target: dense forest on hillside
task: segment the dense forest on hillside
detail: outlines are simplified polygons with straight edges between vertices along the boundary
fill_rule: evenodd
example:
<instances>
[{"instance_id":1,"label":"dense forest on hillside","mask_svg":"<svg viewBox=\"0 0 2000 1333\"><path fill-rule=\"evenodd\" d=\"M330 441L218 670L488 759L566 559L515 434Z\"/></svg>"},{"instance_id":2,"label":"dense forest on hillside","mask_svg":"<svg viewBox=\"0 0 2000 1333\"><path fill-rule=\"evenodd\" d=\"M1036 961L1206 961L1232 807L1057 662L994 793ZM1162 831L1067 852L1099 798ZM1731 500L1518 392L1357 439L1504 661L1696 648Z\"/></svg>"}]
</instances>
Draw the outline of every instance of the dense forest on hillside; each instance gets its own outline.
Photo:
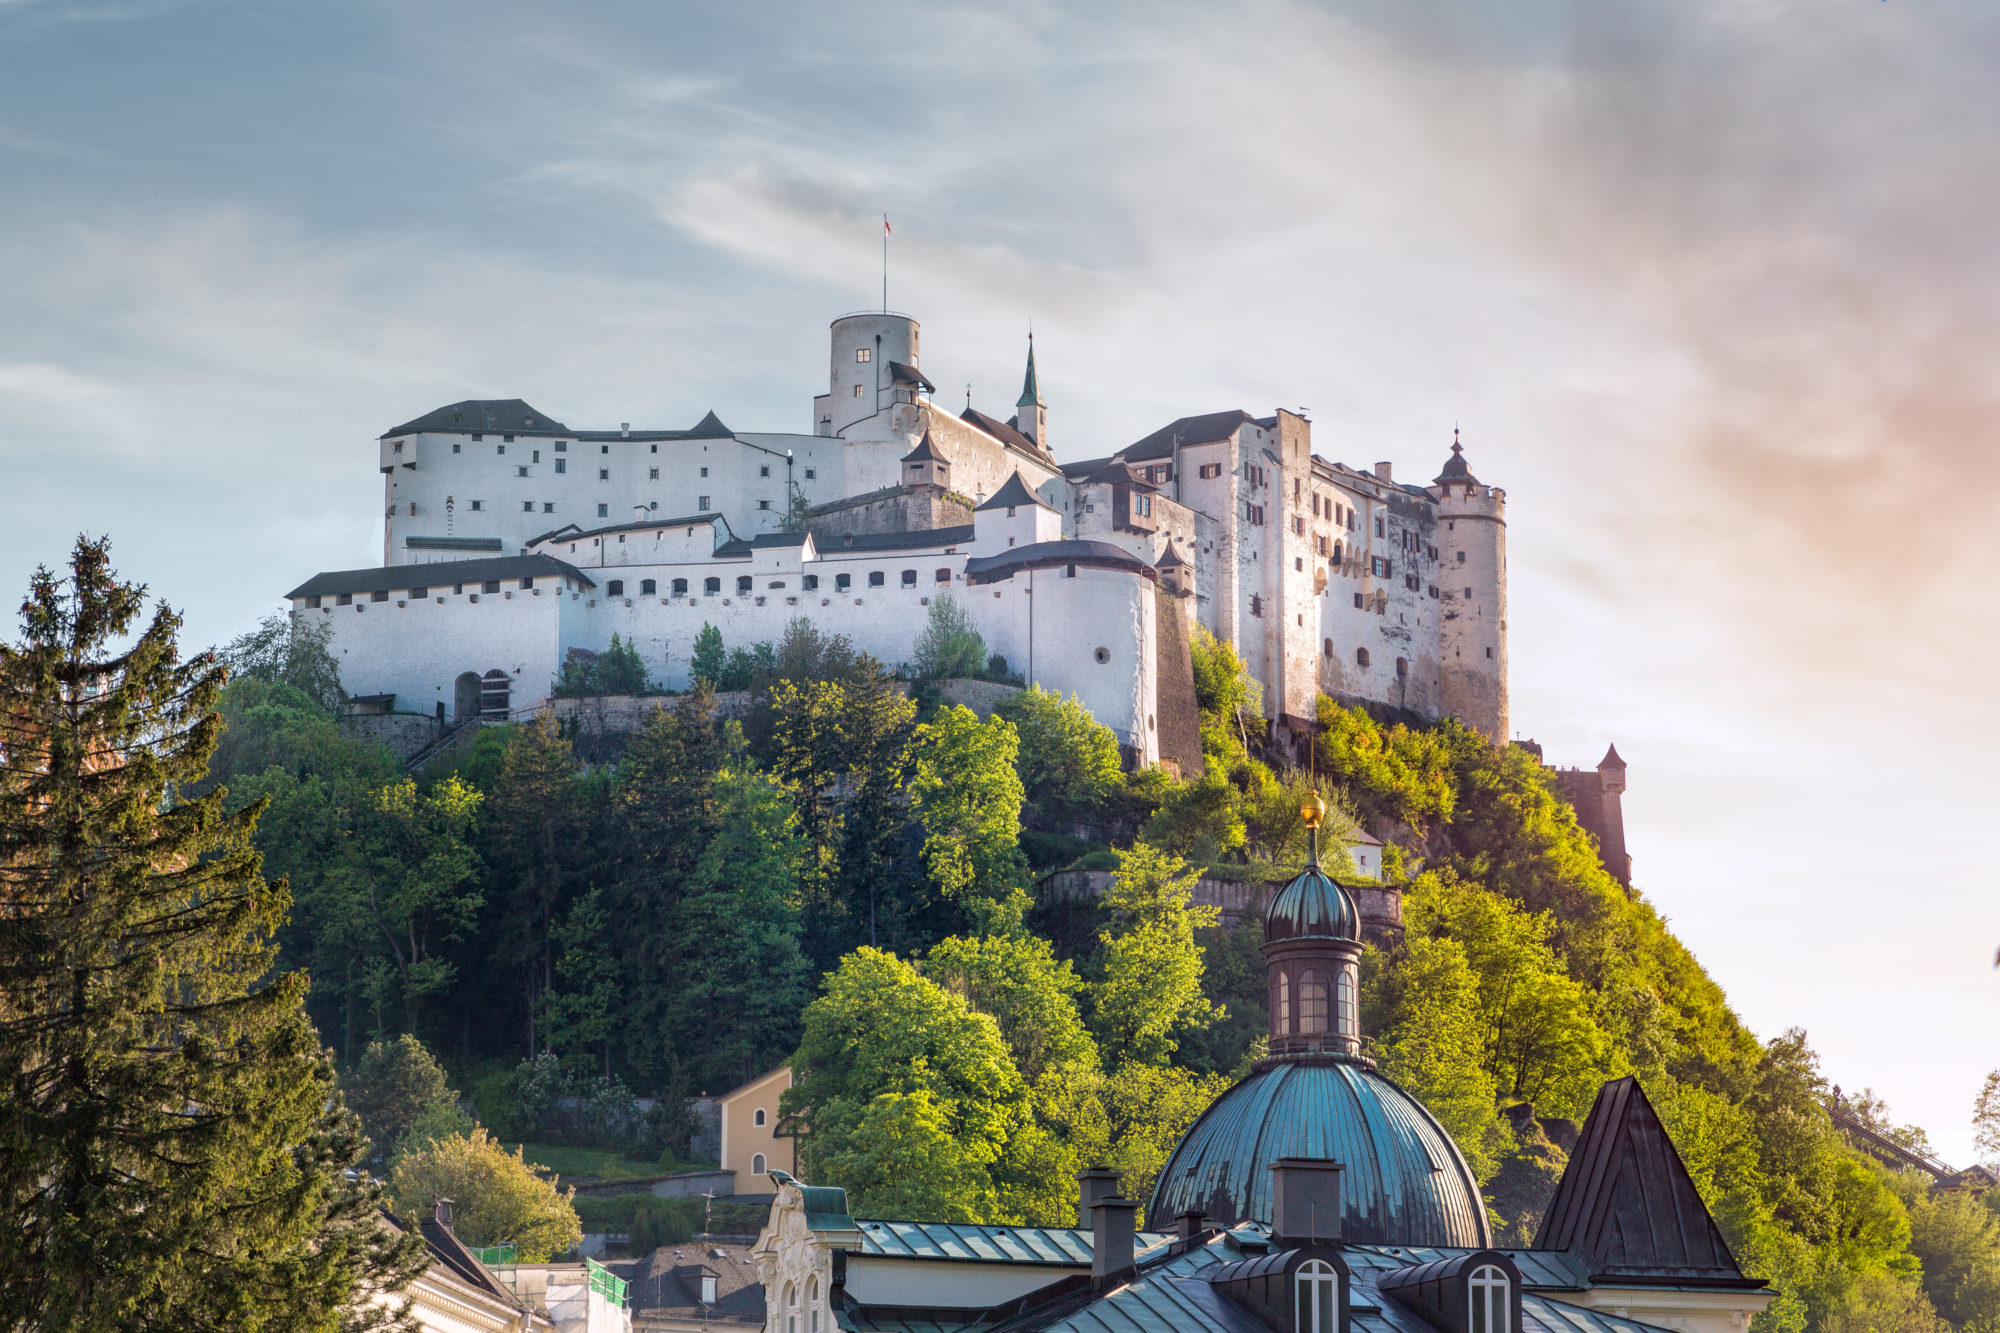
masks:
<instances>
[{"instance_id":1,"label":"dense forest on hillside","mask_svg":"<svg viewBox=\"0 0 2000 1333\"><path fill-rule=\"evenodd\" d=\"M469 747L413 775L386 750L342 731L340 685L321 644L279 618L229 649L237 674L220 701L227 727L211 773L235 808L265 802L257 837L267 875L288 877L295 905L280 938L282 964L311 974L310 1012L345 1072L405 1033L436 1054L501 1138L639 1135L672 1154L676 1127L616 1113L631 1097L719 1092L788 1058L798 1077L785 1108L810 1123L800 1166L807 1178L848 1186L859 1213L944 1219L1072 1223L1074 1171L1107 1160L1141 1199L1180 1133L1261 1053L1266 1016L1260 923L1225 928L1189 898L1198 873L1277 880L1303 862L1306 774L1273 764L1253 682L1227 645L1203 636L1194 647L1206 771L1191 780L1121 769L1115 740L1075 700L1024 689L988 718L942 703L927 680L984 658L944 614L905 687L881 664L797 621L779 644L706 647L754 697L741 721L718 722L710 690L667 699L615 758L586 763L554 720L484 729ZM1364 1027L1383 1070L1431 1107L1480 1176L1503 1243L1529 1243L1574 1127L1604 1079L1638 1076L1745 1268L1780 1289L1759 1331L2000 1328L2000 1213L1980 1197L1893 1175L1849 1148L1822 1111L1825 1089L1803 1032L1758 1040L1644 897L1621 888L1533 758L1449 723L1412 729L1322 700L1313 763L1337 833L1363 824L1389 837L1384 874L1405 886L1405 944L1364 956ZM1118 872L1102 901L1038 901L1038 877L1070 865Z\"/></svg>"}]
</instances>

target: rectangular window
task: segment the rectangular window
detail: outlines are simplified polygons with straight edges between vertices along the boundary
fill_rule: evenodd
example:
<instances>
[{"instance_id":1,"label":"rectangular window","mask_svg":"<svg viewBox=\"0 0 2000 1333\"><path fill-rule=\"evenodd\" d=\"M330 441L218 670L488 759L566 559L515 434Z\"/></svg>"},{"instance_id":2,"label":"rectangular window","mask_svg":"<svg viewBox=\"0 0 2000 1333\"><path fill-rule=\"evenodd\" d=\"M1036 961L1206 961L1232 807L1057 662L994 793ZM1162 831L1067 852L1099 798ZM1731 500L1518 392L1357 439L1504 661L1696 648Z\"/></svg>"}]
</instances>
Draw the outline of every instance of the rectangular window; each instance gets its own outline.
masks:
<instances>
[{"instance_id":1,"label":"rectangular window","mask_svg":"<svg viewBox=\"0 0 2000 1333\"><path fill-rule=\"evenodd\" d=\"M870 363L872 356L872 349L864 347L856 350L856 354L855 358L857 363Z\"/></svg>"},{"instance_id":2,"label":"rectangular window","mask_svg":"<svg viewBox=\"0 0 2000 1333\"><path fill-rule=\"evenodd\" d=\"M377 590L370 593L370 598L371 602L386 602L389 598L389 593L385 590Z\"/></svg>"},{"instance_id":3,"label":"rectangular window","mask_svg":"<svg viewBox=\"0 0 2000 1333\"><path fill-rule=\"evenodd\" d=\"M516 467L516 476L524 478L529 475L529 471L526 465Z\"/></svg>"},{"instance_id":4,"label":"rectangular window","mask_svg":"<svg viewBox=\"0 0 2000 1333\"><path fill-rule=\"evenodd\" d=\"M1358 592L1353 595L1353 604L1355 609L1364 609L1364 594Z\"/></svg>"},{"instance_id":5,"label":"rectangular window","mask_svg":"<svg viewBox=\"0 0 2000 1333\"><path fill-rule=\"evenodd\" d=\"M319 596L310 596L305 599L307 604L308 609L321 609L322 605L322 598Z\"/></svg>"},{"instance_id":6,"label":"rectangular window","mask_svg":"<svg viewBox=\"0 0 2000 1333\"><path fill-rule=\"evenodd\" d=\"M802 575L802 588L807 591L814 591L818 590L819 584L819 576L815 574Z\"/></svg>"},{"instance_id":7,"label":"rectangular window","mask_svg":"<svg viewBox=\"0 0 2000 1333\"><path fill-rule=\"evenodd\" d=\"M514 441L515 437L513 434L503 434L503 440L510 443Z\"/></svg>"},{"instance_id":8,"label":"rectangular window","mask_svg":"<svg viewBox=\"0 0 2000 1333\"><path fill-rule=\"evenodd\" d=\"M1253 594L1250 600L1250 610L1253 617L1261 618L1263 615L1263 605L1261 596Z\"/></svg>"},{"instance_id":9,"label":"rectangular window","mask_svg":"<svg viewBox=\"0 0 2000 1333\"><path fill-rule=\"evenodd\" d=\"M704 512L709 511L711 507L711 497L706 495L698 496L698 509Z\"/></svg>"},{"instance_id":10,"label":"rectangular window","mask_svg":"<svg viewBox=\"0 0 2000 1333\"><path fill-rule=\"evenodd\" d=\"M532 450L531 462L539 463L540 459L540 449Z\"/></svg>"},{"instance_id":11,"label":"rectangular window","mask_svg":"<svg viewBox=\"0 0 2000 1333\"><path fill-rule=\"evenodd\" d=\"M760 465L760 477L769 477L770 473L770 469L769 465Z\"/></svg>"},{"instance_id":12,"label":"rectangular window","mask_svg":"<svg viewBox=\"0 0 2000 1333\"><path fill-rule=\"evenodd\" d=\"M452 453L457 454L461 453L461 449L462 447L460 442L454 442L452 446Z\"/></svg>"},{"instance_id":13,"label":"rectangular window","mask_svg":"<svg viewBox=\"0 0 2000 1333\"><path fill-rule=\"evenodd\" d=\"M649 468L649 480L656 481L659 479L659 470L657 467Z\"/></svg>"},{"instance_id":14,"label":"rectangular window","mask_svg":"<svg viewBox=\"0 0 2000 1333\"><path fill-rule=\"evenodd\" d=\"M1380 538L1385 536L1385 522L1383 518L1377 517L1374 524L1376 537Z\"/></svg>"},{"instance_id":15,"label":"rectangular window","mask_svg":"<svg viewBox=\"0 0 2000 1333\"><path fill-rule=\"evenodd\" d=\"M608 469L600 468L598 473L600 481L607 481L609 477Z\"/></svg>"},{"instance_id":16,"label":"rectangular window","mask_svg":"<svg viewBox=\"0 0 2000 1333\"><path fill-rule=\"evenodd\" d=\"M608 443L600 446L600 451L601 455L608 455L609 451Z\"/></svg>"},{"instance_id":17,"label":"rectangular window","mask_svg":"<svg viewBox=\"0 0 2000 1333\"><path fill-rule=\"evenodd\" d=\"M546 514L553 514L555 507L551 501L544 503L542 512Z\"/></svg>"},{"instance_id":18,"label":"rectangular window","mask_svg":"<svg viewBox=\"0 0 2000 1333\"><path fill-rule=\"evenodd\" d=\"M523 512L534 512L534 501L522 501Z\"/></svg>"},{"instance_id":19,"label":"rectangular window","mask_svg":"<svg viewBox=\"0 0 2000 1333\"><path fill-rule=\"evenodd\" d=\"M656 443L650 446L649 452L652 454L657 454L658 450L658 444Z\"/></svg>"},{"instance_id":20,"label":"rectangular window","mask_svg":"<svg viewBox=\"0 0 2000 1333\"><path fill-rule=\"evenodd\" d=\"M608 505L603 503L597 504L597 517L608 517Z\"/></svg>"},{"instance_id":21,"label":"rectangular window","mask_svg":"<svg viewBox=\"0 0 2000 1333\"><path fill-rule=\"evenodd\" d=\"M816 470L809 467L805 469L805 479L809 481L816 479Z\"/></svg>"},{"instance_id":22,"label":"rectangular window","mask_svg":"<svg viewBox=\"0 0 2000 1333\"><path fill-rule=\"evenodd\" d=\"M475 499L470 502L470 509L475 512L483 510L483 501Z\"/></svg>"},{"instance_id":23,"label":"rectangular window","mask_svg":"<svg viewBox=\"0 0 2000 1333\"><path fill-rule=\"evenodd\" d=\"M704 466L699 469L699 476L705 478L709 476L709 467Z\"/></svg>"},{"instance_id":24,"label":"rectangular window","mask_svg":"<svg viewBox=\"0 0 2000 1333\"><path fill-rule=\"evenodd\" d=\"M506 451L504 443L496 446L496 455L504 455Z\"/></svg>"},{"instance_id":25,"label":"rectangular window","mask_svg":"<svg viewBox=\"0 0 2000 1333\"><path fill-rule=\"evenodd\" d=\"M559 453L567 452L567 442L563 441L558 441L554 443L554 450Z\"/></svg>"},{"instance_id":26,"label":"rectangular window","mask_svg":"<svg viewBox=\"0 0 2000 1333\"><path fill-rule=\"evenodd\" d=\"M533 586L533 578L530 576L520 578L519 588L523 590L531 590Z\"/></svg>"},{"instance_id":27,"label":"rectangular window","mask_svg":"<svg viewBox=\"0 0 2000 1333\"><path fill-rule=\"evenodd\" d=\"M758 507L760 511L769 511L771 508L771 501L766 499L758 501Z\"/></svg>"},{"instance_id":28,"label":"rectangular window","mask_svg":"<svg viewBox=\"0 0 2000 1333\"><path fill-rule=\"evenodd\" d=\"M491 594L500 592L500 584L498 579L484 581L482 588L484 593Z\"/></svg>"},{"instance_id":29,"label":"rectangular window","mask_svg":"<svg viewBox=\"0 0 2000 1333\"><path fill-rule=\"evenodd\" d=\"M347 593L337 594L336 604L340 606L347 606L352 604L352 595Z\"/></svg>"},{"instance_id":30,"label":"rectangular window","mask_svg":"<svg viewBox=\"0 0 2000 1333\"><path fill-rule=\"evenodd\" d=\"M554 463L556 474L566 474L566 459L558 458Z\"/></svg>"},{"instance_id":31,"label":"rectangular window","mask_svg":"<svg viewBox=\"0 0 2000 1333\"><path fill-rule=\"evenodd\" d=\"M470 438L474 441L483 441L483 433L472 433Z\"/></svg>"},{"instance_id":32,"label":"rectangular window","mask_svg":"<svg viewBox=\"0 0 2000 1333\"><path fill-rule=\"evenodd\" d=\"M863 386L857 383L853 388L853 396L857 398L861 397L863 393Z\"/></svg>"}]
</instances>

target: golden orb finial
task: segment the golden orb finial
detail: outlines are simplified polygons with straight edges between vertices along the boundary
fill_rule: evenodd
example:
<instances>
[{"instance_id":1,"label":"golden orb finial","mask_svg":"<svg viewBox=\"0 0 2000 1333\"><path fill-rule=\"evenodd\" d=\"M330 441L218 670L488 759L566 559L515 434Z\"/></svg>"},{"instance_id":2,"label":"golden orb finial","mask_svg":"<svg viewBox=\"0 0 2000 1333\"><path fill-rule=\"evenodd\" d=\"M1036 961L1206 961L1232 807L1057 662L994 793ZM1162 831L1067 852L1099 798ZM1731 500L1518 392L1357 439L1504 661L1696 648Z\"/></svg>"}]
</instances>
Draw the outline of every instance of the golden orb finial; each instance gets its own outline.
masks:
<instances>
[{"instance_id":1,"label":"golden orb finial","mask_svg":"<svg viewBox=\"0 0 2000 1333\"><path fill-rule=\"evenodd\" d=\"M1315 787L1302 804L1300 811L1306 827L1311 830L1316 830L1320 827L1326 812L1326 805Z\"/></svg>"}]
</instances>

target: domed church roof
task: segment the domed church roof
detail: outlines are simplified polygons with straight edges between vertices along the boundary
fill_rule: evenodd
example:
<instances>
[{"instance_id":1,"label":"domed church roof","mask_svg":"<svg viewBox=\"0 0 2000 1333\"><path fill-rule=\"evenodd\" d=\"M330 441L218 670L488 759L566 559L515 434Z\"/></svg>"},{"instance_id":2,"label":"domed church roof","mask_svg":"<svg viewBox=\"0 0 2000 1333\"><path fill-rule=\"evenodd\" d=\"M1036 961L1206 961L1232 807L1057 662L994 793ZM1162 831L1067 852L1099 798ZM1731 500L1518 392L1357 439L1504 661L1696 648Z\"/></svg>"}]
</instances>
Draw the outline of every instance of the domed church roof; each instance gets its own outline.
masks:
<instances>
[{"instance_id":1,"label":"domed church roof","mask_svg":"<svg viewBox=\"0 0 2000 1333\"><path fill-rule=\"evenodd\" d=\"M1159 1228L1183 1211L1203 1211L1212 1225L1272 1221L1271 1163L1282 1157L1332 1158L1341 1162L1342 1238L1346 1242L1479 1248L1490 1245L1483 1201L1475 1179L1448 1134L1415 1099L1359 1061L1281 1061L1254 1074L1217 1100L1182 1140L1157 1180L1146 1211L1149 1226Z\"/></svg>"},{"instance_id":2,"label":"domed church roof","mask_svg":"<svg viewBox=\"0 0 2000 1333\"><path fill-rule=\"evenodd\" d=\"M1311 938L1359 941L1358 910L1352 898L1343 887L1320 870L1316 862L1274 894L1266 910L1265 933L1267 942Z\"/></svg>"}]
</instances>

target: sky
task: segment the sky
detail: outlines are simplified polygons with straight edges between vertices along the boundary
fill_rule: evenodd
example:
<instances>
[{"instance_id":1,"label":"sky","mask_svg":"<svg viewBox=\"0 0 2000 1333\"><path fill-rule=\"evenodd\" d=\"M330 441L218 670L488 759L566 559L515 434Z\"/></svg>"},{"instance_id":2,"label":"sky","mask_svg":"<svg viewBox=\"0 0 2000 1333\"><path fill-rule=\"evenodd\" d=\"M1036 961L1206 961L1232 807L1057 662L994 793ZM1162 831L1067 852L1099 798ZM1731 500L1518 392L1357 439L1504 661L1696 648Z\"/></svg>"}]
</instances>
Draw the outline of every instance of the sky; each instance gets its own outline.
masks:
<instances>
[{"instance_id":1,"label":"sky","mask_svg":"<svg viewBox=\"0 0 2000 1333\"><path fill-rule=\"evenodd\" d=\"M1834 1083L1873 1089L1956 1165L1971 1161L1971 1100L2000 1057L2000 902L1984 837L2000 798L2000 598L1982 561L2000 540L2000 7L1987 0L1360 0L1349 3L762 3L755 5L0 0L0 589L62 559L78 532L110 533L121 570L184 611L196 644L241 633L310 573L380 560L375 436L459 398L519 396L575 428L689 426L710 408L739 430L808 431L831 317L881 302L881 215L893 221L888 303L919 317L940 398L1008 414L1031 322L1057 456L1100 457L1186 413L1305 409L1322 457L1431 477L1459 429L1476 474L1508 491L1513 724L1562 764L1592 766L1612 741L1631 766L1625 807L1637 881L1761 1036L1804 1027Z\"/></svg>"}]
</instances>

